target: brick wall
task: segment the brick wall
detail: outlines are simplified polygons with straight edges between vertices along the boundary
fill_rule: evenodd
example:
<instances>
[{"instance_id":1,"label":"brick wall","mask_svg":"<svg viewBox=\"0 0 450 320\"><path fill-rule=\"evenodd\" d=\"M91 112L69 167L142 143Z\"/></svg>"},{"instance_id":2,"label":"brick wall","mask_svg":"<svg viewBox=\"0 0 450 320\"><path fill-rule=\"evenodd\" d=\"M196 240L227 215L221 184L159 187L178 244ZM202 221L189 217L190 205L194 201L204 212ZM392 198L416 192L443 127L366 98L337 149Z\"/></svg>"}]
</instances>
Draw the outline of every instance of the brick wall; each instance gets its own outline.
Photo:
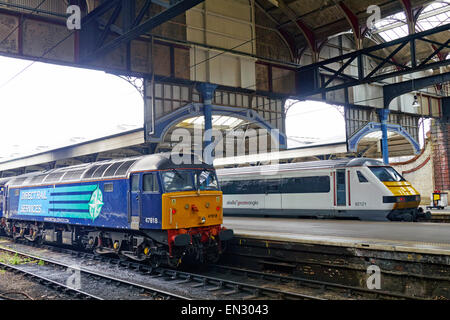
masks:
<instances>
[{"instance_id":1,"label":"brick wall","mask_svg":"<svg viewBox=\"0 0 450 320\"><path fill-rule=\"evenodd\" d=\"M433 156L435 184L435 189L442 191L450 191L450 177L449 173L450 163L450 143L449 139L450 135L450 125L447 121L437 120L433 120L431 128L432 137L433 145Z\"/></svg>"}]
</instances>

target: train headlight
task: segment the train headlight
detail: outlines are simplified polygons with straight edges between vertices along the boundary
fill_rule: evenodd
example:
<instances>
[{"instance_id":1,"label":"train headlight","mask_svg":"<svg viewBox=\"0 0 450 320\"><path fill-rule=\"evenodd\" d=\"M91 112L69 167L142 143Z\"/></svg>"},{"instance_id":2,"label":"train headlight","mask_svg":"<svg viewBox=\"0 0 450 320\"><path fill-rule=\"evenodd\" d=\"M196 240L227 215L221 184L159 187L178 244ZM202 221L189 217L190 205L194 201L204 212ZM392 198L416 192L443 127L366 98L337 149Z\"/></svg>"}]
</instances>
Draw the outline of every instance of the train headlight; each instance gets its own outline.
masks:
<instances>
[{"instance_id":1,"label":"train headlight","mask_svg":"<svg viewBox=\"0 0 450 320\"><path fill-rule=\"evenodd\" d=\"M204 217L202 217L200 221L201 224L204 224L206 222L206 218Z\"/></svg>"},{"instance_id":2,"label":"train headlight","mask_svg":"<svg viewBox=\"0 0 450 320\"><path fill-rule=\"evenodd\" d=\"M205 205L206 208L209 208L210 207L210 203L208 202L206 202Z\"/></svg>"},{"instance_id":3,"label":"train headlight","mask_svg":"<svg viewBox=\"0 0 450 320\"><path fill-rule=\"evenodd\" d=\"M415 198L416 201L420 201L421 200L421 196L420 195L416 195Z\"/></svg>"}]
</instances>

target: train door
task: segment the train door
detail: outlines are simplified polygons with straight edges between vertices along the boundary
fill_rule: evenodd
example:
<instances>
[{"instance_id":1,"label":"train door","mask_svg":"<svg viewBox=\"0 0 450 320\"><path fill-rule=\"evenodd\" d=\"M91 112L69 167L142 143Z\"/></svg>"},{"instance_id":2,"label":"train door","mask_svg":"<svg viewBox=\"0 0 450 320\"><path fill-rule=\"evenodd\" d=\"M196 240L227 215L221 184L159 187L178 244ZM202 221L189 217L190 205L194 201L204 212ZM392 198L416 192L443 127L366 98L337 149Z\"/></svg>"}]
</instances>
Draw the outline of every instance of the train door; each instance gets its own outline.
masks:
<instances>
[{"instance_id":1,"label":"train door","mask_svg":"<svg viewBox=\"0 0 450 320\"><path fill-rule=\"evenodd\" d=\"M4 206L5 208L4 203L5 195L4 191L5 193L5 188L6 187L2 186L0 188L0 216L1 218L3 216Z\"/></svg>"},{"instance_id":2,"label":"train door","mask_svg":"<svg viewBox=\"0 0 450 320\"><path fill-rule=\"evenodd\" d=\"M347 195L346 190L346 170L344 169L337 169L335 175L336 173L335 186L335 195L336 199L335 204L338 207L346 206L347 205L346 200Z\"/></svg>"},{"instance_id":3,"label":"train door","mask_svg":"<svg viewBox=\"0 0 450 320\"><path fill-rule=\"evenodd\" d=\"M130 202L129 209L129 221L131 224L131 229L137 230L139 229L141 212L142 211L141 188L141 179L140 174L132 174L130 181L130 189L129 204Z\"/></svg>"},{"instance_id":4,"label":"train door","mask_svg":"<svg viewBox=\"0 0 450 320\"><path fill-rule=\"evenodd\" d=\"M276 178L272 179L268 178L268 179L264 181L265 190L265 197L264 201L265 205L265 209L271 211L268 213L273 214L277 214L276 210L280 210L282 208L281 191L280 189L281 185L281 180L280 178Z\"/></svg>"},{"instance_id":5,"label":"train door","mask_svg":"<svg viewBox=\"0 0 450 320\"><path fill-rule=\"evenodd\" d=\"M161 228L162 197L160 191L160 186L158 181L158 177L157 173L146 173L142 175L142 188L141 199L142 205L141 226L145 228L157 229Z\"/></svg>"}]
</instances>

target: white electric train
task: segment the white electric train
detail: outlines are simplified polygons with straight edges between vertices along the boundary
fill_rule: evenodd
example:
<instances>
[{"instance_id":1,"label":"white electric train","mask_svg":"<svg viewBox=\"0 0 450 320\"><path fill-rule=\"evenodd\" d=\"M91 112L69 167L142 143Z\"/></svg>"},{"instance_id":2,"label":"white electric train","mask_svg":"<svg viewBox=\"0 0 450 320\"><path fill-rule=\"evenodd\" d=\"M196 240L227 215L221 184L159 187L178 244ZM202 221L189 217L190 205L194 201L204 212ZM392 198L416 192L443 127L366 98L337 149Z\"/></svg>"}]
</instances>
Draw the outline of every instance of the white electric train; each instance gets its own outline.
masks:
<instances>
[{"instance_id":1,"label":"white electric train","mask_svg":"<svg viewBox=\"0 0 450 320\"><path fill-rule=\"evenodd\" d=\"M318 161L300 163L244 167L240 168L218 169L217 173L223 193L223 203L224 215L266 216L313 217L326 218L347 218L365 220L415 221L420 216L424 215L423 210L418 207L420 202L420 194L393 167L384 165L381 161L364 158Z\"/></svg>"}]
</instances>

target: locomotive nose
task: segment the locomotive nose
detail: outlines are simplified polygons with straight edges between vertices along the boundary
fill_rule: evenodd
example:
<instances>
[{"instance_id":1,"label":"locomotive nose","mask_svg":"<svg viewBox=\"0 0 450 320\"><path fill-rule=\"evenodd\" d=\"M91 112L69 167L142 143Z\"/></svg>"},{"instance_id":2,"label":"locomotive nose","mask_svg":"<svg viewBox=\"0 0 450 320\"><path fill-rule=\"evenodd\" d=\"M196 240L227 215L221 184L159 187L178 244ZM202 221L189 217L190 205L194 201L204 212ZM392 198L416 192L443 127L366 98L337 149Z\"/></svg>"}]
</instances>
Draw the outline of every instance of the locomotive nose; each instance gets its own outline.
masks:
<instances>
[{"instance_id":1,"label":"locomotive nose","mask_svg":"<svg viewBox=\"0 0 450 320\"><path fill-rule=\"evenodd\" d=\"M216 190L212 191L206 190L202 190L198 192L194 191L188 191L162 194L162 202L163 208L162 225L163 229L173 229L199 227L218 225L223 224L222 193Z\"/></svg>"}]
</instances>

